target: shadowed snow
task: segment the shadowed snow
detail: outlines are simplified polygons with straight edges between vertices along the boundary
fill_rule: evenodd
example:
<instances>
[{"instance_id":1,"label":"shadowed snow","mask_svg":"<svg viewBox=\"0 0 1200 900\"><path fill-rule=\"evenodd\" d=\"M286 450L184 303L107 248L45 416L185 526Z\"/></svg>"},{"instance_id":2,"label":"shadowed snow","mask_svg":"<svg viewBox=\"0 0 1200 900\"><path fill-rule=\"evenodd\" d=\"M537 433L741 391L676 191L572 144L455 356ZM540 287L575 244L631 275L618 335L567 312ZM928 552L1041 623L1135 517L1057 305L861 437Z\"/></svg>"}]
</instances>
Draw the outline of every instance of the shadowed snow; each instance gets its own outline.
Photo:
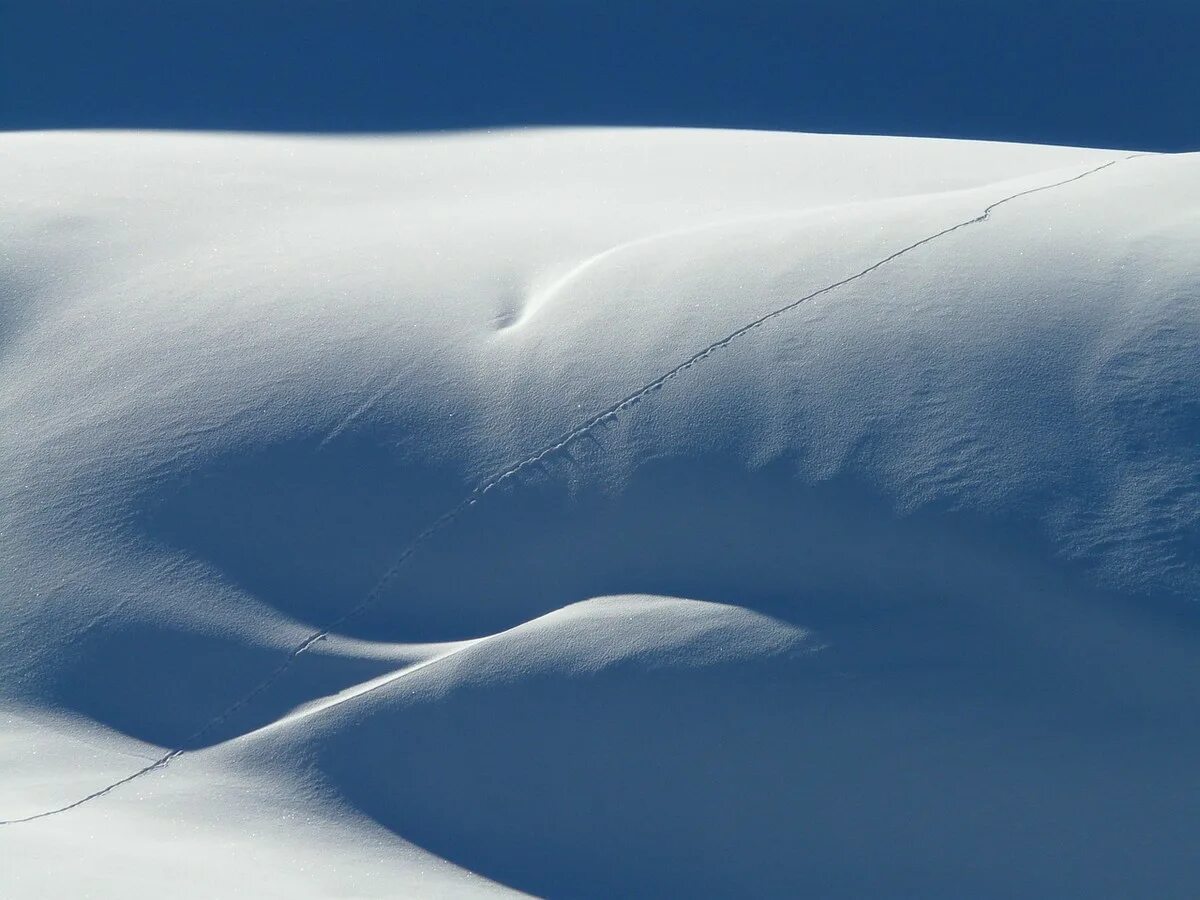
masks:
<instances>
[{"instance_id":1,"label":"shadowed snow","mask_svg":"<svg viewBox=\"0 0 1200 900\"><path fill-rule=\"evenodd\" d=\"M0 791L5 894L72 892L74 874L45 870L52 846L71 846L115 896L154 892L181 867L221 868L225 885L255 865L290 867L278 894L527 892L552 896L1189 896L1199 874L1193 861L1198 612L1200 586L1199 157L928 140L664 130L567 130L436 137L333 139L83 133L3 135L0 164L0 330L0 699L6 718ZM314 856L328 866L311 885L293 875Z\"/></svg>"}]
</instances>

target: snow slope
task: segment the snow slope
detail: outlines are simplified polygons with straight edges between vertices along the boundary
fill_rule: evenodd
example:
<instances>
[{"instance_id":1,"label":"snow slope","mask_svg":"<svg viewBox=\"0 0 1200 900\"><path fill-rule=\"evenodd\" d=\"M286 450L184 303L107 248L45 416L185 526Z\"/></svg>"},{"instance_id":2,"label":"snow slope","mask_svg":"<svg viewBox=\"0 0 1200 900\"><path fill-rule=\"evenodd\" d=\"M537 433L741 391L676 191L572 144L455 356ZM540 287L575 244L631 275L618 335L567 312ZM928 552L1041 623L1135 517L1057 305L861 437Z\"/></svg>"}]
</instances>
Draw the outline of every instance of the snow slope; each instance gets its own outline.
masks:
<instances>
[{"instance_id":1,"label":"snow slope","mask_svg":"<svg viewBox=\"0 0 1200 900\"><path fill-rule=\"evenodd\" d=\"M1200 157L892 138L668 130L564 130L399 138L315 138L133 133L33 133L0 135L0 886L3 896L458 896L520 892L550 896L1190 897L1197 882L1200 649Z\"/></svg>"}]
</instances>

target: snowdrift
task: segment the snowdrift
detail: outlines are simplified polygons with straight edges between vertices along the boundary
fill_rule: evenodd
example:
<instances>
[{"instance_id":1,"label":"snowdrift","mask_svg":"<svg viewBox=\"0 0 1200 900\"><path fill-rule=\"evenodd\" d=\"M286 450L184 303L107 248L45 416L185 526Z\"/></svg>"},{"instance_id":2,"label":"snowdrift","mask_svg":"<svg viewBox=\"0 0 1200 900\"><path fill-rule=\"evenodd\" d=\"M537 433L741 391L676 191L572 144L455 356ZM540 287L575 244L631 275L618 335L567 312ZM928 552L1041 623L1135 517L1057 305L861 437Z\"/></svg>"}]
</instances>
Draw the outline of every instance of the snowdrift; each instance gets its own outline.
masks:
<instances>
[{"instance_id":1,"label":"snowdrift","mask_svg":"<svg viewBox=\"0 0 1200 900\"><path fill-rule=\"evenodd\" d=\"M953 897L1194 895L1200 736L1200 157L894 138L662 130L564 130L399 138L316 138L130 133L7 134L0 138L0 816L3 894L406 895Z\"/></svg>"}]
</instances>

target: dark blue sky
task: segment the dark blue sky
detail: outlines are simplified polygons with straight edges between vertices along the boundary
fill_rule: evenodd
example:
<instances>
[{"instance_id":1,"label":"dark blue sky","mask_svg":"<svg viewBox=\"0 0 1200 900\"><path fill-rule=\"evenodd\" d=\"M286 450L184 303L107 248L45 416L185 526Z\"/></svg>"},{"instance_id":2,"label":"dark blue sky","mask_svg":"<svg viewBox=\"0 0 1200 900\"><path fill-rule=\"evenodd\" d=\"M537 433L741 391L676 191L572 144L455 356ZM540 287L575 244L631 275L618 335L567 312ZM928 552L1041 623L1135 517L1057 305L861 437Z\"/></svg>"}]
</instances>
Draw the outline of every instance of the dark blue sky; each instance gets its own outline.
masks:
<instances>
[{"instance_id":1,"label":"dark blue sky","mask_svg":"<svg viewBox=\"0 0 1200 900\"><path fill-rule=\"evenodd\" d=\"M311 131L399 131L538 124L654 124L952 136L1162 150L1200 149L1200 0L797 0L793 2L682 0L431 0L424 2L361 0L0 0L0 128L119 127Z\"/></svg>"}]
</instances>

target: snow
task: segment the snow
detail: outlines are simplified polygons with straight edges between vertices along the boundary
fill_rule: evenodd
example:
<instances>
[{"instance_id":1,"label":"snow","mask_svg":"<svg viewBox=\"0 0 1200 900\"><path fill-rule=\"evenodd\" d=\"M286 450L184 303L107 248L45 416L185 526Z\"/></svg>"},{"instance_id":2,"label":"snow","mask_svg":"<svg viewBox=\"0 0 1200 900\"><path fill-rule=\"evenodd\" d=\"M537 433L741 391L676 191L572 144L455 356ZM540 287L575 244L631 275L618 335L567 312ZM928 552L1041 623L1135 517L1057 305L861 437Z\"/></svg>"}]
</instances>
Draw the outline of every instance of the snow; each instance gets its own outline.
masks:
<instances>
[{"instance_id":1,"label":"snow","mask_svg":"<svg viewBox=\"0 0 1200 900\"><path fill-rule=\"evenodd\" d=\"M392 138L276 137L156 133L15 133L0 138L0 807L0 892L6 896L469 896L517 891L546 896L1192 896L1196 879L1200 553L1200 156L898 138L651 129L565 129Z\"/></svg>"}]
</instances>

